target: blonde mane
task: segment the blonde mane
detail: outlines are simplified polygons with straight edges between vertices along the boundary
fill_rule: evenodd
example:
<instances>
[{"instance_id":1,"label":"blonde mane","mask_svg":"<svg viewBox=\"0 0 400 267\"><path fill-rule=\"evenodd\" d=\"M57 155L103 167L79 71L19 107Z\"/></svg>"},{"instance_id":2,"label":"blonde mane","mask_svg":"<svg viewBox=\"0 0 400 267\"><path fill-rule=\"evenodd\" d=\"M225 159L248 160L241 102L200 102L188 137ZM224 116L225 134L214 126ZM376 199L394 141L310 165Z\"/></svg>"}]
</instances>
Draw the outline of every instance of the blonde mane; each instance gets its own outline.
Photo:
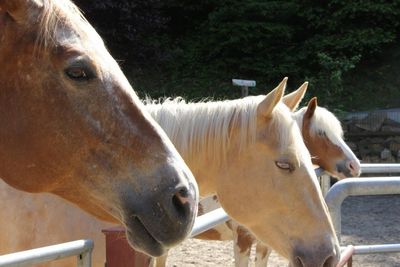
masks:
<instances>
[{"instance_id":1,"label":"blonde mane","mask_svg":"<svg viewBox=\"0 0 400 267\"><path fill-rule=\"evenodd\" d=\"M153 100L148 98L144 101L146 109L164 130L175 145L180 153L186 158L195 158L194 155L206 152L212 159L215 164L220 164L224 162L230 143L232 137L233 129L240 129L239 134L239 150L248 145L255 142L257 131L257 109L258 105L266 96L252 96L236 100L216 101L186 102L183 98L179 97L174 99L168 98L161 100ZM271 122L267 130L276 134L280 141L279 148L282 150L292 147L293 140L289 138L292 127L282 127L290 125L290 122L285 123L285 120L292 120L290 112L285 105L279 103L274 110ZM291 126L298 127L293 121Z\"/></svg>"},{"instance_id":2,"label":"blonde mane","mask_svg":"<svg viewBox=\"0 0 400 267\"><path fill-rule=\"evenodd\" d=\"M340 146L342 142L343 136L343 130L340 121L336 118L334 114L322 107L317 107L311 119L310 129L311 135L324 135L333 143ZM295 118L301 128L303 121L304 115L308 107L303 107L295 113Z\"/></svg>"},{"instance_id":3,"label":"blonde mane","mask_svg":"<svg viewBox=\"0 0 400 267\"><path fill-rule=\"evenodd\" d=\"M38 35L36 39L35 46L36 48L45 49L50 46L55 44L57 30L60 25L67 23L67 17L69 24L90 27L90 25L83 16L78 7L74 3L69 0L43 0L43 6L41 10L40 9L41 14L39 15L38 24L39 30Z\"/></svg>"},{"instance_id":4,"label":"blonde mane","mask_svg":"<svg viewBox=\"0 0 400 267\"><path fill-rule=\"evenodd\" d=\"M230 142L233 128L240 127L240 134L239 138L242 145L255 141L256 133L257 104L259 101L254 97L249 97L245 99L226 101L203 101L195 103L191 102L187 102L181 98L172 99L168 98L162 101L145 100L146 108L152 116L161 126L182 154L191 158L202 151L207 150L209 155L213 155L215 160L223 159Z\"/></svg>"}]
</instances>

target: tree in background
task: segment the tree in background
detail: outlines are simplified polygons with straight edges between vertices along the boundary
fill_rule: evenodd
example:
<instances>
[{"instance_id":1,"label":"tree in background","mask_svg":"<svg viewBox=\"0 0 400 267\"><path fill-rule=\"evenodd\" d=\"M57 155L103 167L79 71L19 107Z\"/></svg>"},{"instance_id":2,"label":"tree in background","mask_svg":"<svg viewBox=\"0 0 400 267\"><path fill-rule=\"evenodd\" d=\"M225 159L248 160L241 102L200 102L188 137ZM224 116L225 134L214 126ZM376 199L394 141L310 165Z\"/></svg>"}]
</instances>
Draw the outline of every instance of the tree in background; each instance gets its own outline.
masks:
<instances>
[{"instance_id":1,"label":"tree in background","mask_svg":"<svg viewBox=\"0 0 400 267\"><path fill-rule=\"evenodd\" d=\"M302 5L302 9L299 15L306 20L309 34L305 44L305 52L306 58L311 60L308 66L306 75L310 78L311 82L315 81L317 87L324 89L322 96L326 103L341 108L359 108L351 105L357 100L361 100L358 105L362 105L362 101L368 102L372 92L365 89L365 81L369 75L374 76L376 81L381 80L384 75L387 79L388 84L392 78L386 73L377 73L376 58L380 57L386 49L394 51L399 48L392 45L398 42L400 1L304 1ZM370 86L375 87L375 92L380 89L374 81ZM373 107L376 102L372 101L369 108ZM320 95L320 91L315 91L315 95Z\"/></svg>"},{"instance_id":2,"label":"tree in background","mask_svg":"<svg viewBox=\"0 0 400 267\"><path fill-rule=\"evenodd\" d=\"M95 27L99 32L105 41L107 46L112 50L114 56L121 61L123 66L136 67L146 66L147 62L158 59L163 57L163 40L162 31L165 30L168 18L162 15L162 9L163 5L161 0L137 0L133 1L121 0L94 0L92 1L78 0L73 1L78 5L83 12L85 16Z\"/></svg>"},{"instance_id":3,"label":"tree in background","mask_svg":"<svg viewBox=\"0 0 400 267\"><path fill-rule=\"evenodd\" d=\"M400 0L388 1L365 0L353 1L338 0L334 1L299 0L279 1L249 0L205 0L201 1L185 0L141 0L129 1L125 0L87 1L76 1L105 39L116 58L123 60L122 67L136 89L156 97L166 95L181 95L191 98L209 97L226 98L239 97L239 90L234 90L230 82L231 78L256 79L258 85L252 94L267 93L283 76L288 76L291 91L305 80L311 81L309 95L317 95L323 105L346 110L400 105L400 94L397 90L400 48L397 44L399 40ZM380 97L387 91L393 94L389 97Z\"/></svg>"}]
</instances>

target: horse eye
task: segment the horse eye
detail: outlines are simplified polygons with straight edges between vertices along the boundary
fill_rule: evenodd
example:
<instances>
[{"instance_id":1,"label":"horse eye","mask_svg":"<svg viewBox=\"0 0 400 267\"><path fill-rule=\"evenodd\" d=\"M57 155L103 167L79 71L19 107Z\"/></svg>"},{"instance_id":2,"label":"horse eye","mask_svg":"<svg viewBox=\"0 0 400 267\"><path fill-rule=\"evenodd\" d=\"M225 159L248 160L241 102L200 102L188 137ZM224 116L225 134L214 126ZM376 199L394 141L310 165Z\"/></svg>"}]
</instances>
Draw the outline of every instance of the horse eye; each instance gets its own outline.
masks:
<instances>
[{"instance_id":1,"label":"horse eye","mask_svg":"<svg viewBox=\"0 0 400 267\"><path fill-rule=\"evenodd\" d=\"M326 137L326 135L325 131L319 130L318 133L318 135L322 137Z\"/></svg>"},{"instance_id":2,"label":"horse eye","mask_svg":"<svg viewBox=\"0 0 400 267\"><path fill-rule=\"evenodd\" d=\"M276 161L275 163L278 168L292 172L294 169L294 168L291 163L283 161Z\"/></svg>"},{"instance_id":3,"label":"horse eye","mask_svg":"<svg viewBox=\"0 0 400 267\"><path fill-rule=\"evenodd\" d=\"M70 79L78 81L86 81L91 79L95 77L91 71L90 70L83 67L77 66L74 66L67 68L65 71L66 74Z\"/></svg>"}]
</instances>

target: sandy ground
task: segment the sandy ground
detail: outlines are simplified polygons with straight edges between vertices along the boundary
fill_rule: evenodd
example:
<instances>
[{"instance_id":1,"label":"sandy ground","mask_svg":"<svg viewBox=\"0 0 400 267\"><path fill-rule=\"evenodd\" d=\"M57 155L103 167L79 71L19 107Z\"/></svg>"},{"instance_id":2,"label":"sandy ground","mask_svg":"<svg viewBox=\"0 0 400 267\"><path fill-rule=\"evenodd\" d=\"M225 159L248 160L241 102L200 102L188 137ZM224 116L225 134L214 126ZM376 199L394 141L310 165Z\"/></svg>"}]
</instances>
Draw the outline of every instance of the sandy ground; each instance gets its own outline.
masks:
<instances>
[{"instance_id":1,"label":"sandy ground","mask_svg":"<svg viewBox=\"0 0 400 267\"><path fill-rule=\"evenodd\" d=\"M374 196L352 197L345 200L342 206L342 240L341 245L353 244L354 245L400 243L400 196L388 195L390 196ZM171 251L167 264L168 267L211 267L234 266L233 255L233 246L232 242L205 241L200 240L190 239ZM396 267L400 266L400 253L384 254L362 255L355 256L353 262L353 266L358 267ZM287 266L287 262L273 252L268 266L274 267L279 266Z\"/></svg>"}]
</instances>

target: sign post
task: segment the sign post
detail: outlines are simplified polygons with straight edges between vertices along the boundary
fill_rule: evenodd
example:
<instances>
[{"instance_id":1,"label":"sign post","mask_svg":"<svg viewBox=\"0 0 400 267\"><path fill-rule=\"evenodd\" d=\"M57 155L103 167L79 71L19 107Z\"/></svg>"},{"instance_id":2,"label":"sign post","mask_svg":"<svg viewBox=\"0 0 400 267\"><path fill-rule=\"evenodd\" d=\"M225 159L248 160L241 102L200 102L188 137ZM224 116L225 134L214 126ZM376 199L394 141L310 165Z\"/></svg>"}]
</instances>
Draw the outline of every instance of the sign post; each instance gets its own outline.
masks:
<instances>
[{"instance_id":1,"label":"sign post","mask_svg":"<svg viewBox=\"0 0 400 267\"><path fill-rule=\"evenodd\" d=\"M248 88L251 87L255 87L256 85L256 81L252 80L246 80L236 79L232 79L232 84L235 86L239 86L241 87L241 91L242 97L244 97L248 96Z\"/></svg>"}]
</instances>

